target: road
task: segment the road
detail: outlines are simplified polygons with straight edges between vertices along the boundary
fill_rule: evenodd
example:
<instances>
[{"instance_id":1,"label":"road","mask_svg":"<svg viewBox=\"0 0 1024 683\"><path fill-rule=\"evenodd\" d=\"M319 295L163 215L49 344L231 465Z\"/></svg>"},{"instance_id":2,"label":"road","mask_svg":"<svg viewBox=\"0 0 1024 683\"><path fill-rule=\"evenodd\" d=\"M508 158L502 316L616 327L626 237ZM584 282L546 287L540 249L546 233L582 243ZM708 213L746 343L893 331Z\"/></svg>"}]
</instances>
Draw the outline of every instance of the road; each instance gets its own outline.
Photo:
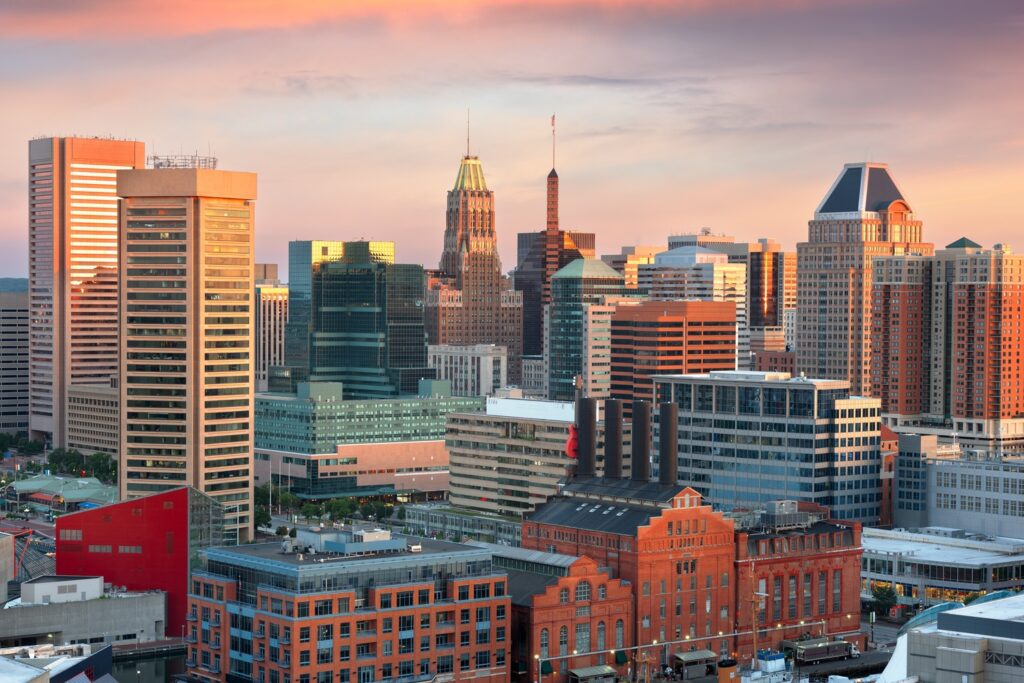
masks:
<instances>
[{"instance_id":1,"label":"road","mask_svg":"<svg viewBox=\"0 0 1024 683\"><path fill-rule=\"evenodd\" d=\"M900 625L877 620L874 626L874 638L871 637L872 629L872 625L866 620L861 621L861 631L868 635L869 641L872 641L880 647L886 645L894 646Z\"/></svg>"},{"instance_id":2,"label":"road","mask_svg":"<svg viewBox=\"0 0 1024 683\"><path fill-rule=\"evenodd\" d=\"M891 657L891 650L873 650L863 654L859 658L822 663L815 665L799 666L795 673L802 675L827 678L828 675L833 674L849 676L860 676L882 672Z\"/></svg>"},{"instance_id":3,"label":"road","mask_svg":"<svg viewBox=\"0 0 1024 683\"><path fill-rule=\"evenodd\" d=\"M7 533L15 533L24 529L28 528L38 533L48 537L53 537L55 533L55 524L35 519L29 520L7 519L0 521L0 531Z\"/></svg>"}]
</instances>

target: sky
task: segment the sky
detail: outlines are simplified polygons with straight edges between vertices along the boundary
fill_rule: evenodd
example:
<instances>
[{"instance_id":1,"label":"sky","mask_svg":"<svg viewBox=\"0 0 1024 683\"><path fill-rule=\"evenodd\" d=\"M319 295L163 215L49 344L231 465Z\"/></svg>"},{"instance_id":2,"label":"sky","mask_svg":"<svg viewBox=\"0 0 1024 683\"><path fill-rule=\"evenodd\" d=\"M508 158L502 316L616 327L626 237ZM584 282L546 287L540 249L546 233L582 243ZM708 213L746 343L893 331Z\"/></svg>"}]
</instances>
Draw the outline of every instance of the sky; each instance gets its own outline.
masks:
<instances>
[{"instance_id":1,"label":"sky","mask_svg":"<svg viewBox=\"0 0 1024 683\"><path fill-rule=\"evenodd\" d=\"M445 199L465 150L468 108L471 154L479 155L495 199L503 268L515 267L515 234L543 229L545 178L551 166L551 114L556 113L562 226L596 233L599 255L630 244L665 244L668 235L707 228L745 240L771 236L790 248L806 237L808 220L845 162L885 161L925 228L925 238L941 246L965 234L986 246L1003 241L1024 250L1024 3L1013 0L829 0L519 1L333 0L0 0L0 277L27 274L27 141L36 136L73 135L129 137L146 142L148 154L214 153L223 169L257 172L257 261L286 264L289 239L383 239L396 241L398 260L437 267L444 229Z\"/></svg>"}]
</instances>

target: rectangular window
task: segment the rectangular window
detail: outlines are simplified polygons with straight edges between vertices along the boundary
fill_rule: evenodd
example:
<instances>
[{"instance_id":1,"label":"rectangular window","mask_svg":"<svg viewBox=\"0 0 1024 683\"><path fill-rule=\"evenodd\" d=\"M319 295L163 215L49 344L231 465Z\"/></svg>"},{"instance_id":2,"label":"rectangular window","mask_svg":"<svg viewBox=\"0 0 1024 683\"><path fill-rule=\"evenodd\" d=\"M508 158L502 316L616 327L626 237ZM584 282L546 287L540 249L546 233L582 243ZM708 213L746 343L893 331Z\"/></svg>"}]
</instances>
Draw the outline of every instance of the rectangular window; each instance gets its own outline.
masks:
<instances>
[{"instance_id":1,"label":"rectangular window","mask_svg":"<svg viewBox=\"0 0 1024 683\"><path fill-rule=\"evenodd\" d=\"M827 595L827 589L826 572L818 572L818 594L817 605L818 615L822 615L826 613Z\"/></svg>"},{"instance_id":2,"label":"rectangular window","mask_svg":"<svg viewBox=\"0 0 1024 683\"><path fill-rule=\"evenodd\" d=\"M832 600L833 604L832 605L833 612L838 613L842 612L841 601L842 571L840 570L834 570L833 575L833 582L832 591L833 595Z\"/></svg>"},{"instance_id":3,"label":"rectangular window","mask_svg":"<svg viewBox=\"0 0 1024 683\"><path fill-rule=\"evenodd\" d=\"M812 600L813 596L812 591L812 575L806 572L803 576L803 616L808 617L812 615Z\"/></svg>"},{"instance_id":4,"label":"rectangular window","mask_svg":"<svg viewBox=\"0 0 1024 683\"><path fill-rule=\"evenodd\" d=\"M772 597L773 601L773 608L772 612L774 621L778 622L782 616L782 577L774 577L773 582L773 593Z\"/></svg>"},{"instance_id":5,"label":"rectangular window","mask_svg":"<svg viewBox=\"0 0 1024 683\"><path fill-rule=\"evenodd\" d=\"M789 618L797 618L797 576L790 576L788 583L788 598L787 602L788 608L787 613Z\"/></svg>"}]
</instances>

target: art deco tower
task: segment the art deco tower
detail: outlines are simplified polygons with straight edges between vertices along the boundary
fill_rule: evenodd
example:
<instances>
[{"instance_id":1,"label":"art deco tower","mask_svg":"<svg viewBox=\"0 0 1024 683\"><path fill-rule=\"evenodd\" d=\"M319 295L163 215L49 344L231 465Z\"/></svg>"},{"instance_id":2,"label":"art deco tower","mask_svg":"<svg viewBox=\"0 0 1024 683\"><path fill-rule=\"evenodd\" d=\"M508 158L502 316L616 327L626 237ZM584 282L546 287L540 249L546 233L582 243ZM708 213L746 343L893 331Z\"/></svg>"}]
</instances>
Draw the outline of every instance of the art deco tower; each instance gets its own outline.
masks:
<instances>
[{"instance_id":1,"label":"art deco tower","mask_svg":"<svg viewBox=\"0 0 1024 683\"><path fill-rule=\"evenodd\" d=\"M479 157L467 155L462 158L454 185L447 195L446 224L443 249L439 266L440 280L432 285L427 302L427 330L430 343L454 345L495 344L508 347L509 381L518 382L522 349L522 295L507 288L502 275L495 228L494 192L488 189Z\"/></svg>"}]
</instances>

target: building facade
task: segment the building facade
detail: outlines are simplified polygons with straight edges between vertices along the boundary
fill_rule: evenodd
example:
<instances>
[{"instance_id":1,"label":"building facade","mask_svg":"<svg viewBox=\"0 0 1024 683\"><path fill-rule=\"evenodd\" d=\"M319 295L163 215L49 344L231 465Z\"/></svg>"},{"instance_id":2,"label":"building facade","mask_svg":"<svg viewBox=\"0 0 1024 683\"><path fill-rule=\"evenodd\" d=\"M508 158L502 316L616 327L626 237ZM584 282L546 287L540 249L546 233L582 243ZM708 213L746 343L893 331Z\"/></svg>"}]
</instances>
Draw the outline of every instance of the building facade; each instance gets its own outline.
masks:
<instances>
[{"instance_id":1,"label":"building facade","mask_svg":"<svg viewBox=\"0 0 1024 683\"><path fill-rule=\"evenodd\" d=\"M585 388L590 384L591 396L599 398L607 397L610 390L610 358L611 354L610 321L614 309L607 297L621 297L625 292L621 275L601 261L592 259L578 259L558 271L552 276L551 291L551 302L547 315L545 354L548 368L548 399L559 401L570 401L576 398L578 377ZM591 310L595 305L603 308Z\"/></svg>"},{"instance_id":2,"label":"building facade","mask_svg":"<svg viewBox=\"0 0 1024 683\"><path fill-rule=\"evenodd\" d=\"M300 531L295 544L267 543L206 550L204 571L193 573L186 664L188 675L202 681L337 681L355 683L394 679L413 682L434 680L437 675L486 683L504 683L510 679L511 607L506 575L493 565L489 550L433 540L396 536L380 529L348 529L319 532Z\"/></svg>"},{"instance_id":3,"label":"building facade","mask_svg":"<svg viewBox=\"0 0 1024 683\"><path fill-rule=\"evenodd\" d=\"M522 295L510 289L502 275L495 225L494 191L488 190L479 157L467 155L462 159L454 186L448 193L444 242L436 285L431 287L426 300L427 333L430 344L467 346L483 344L503 346L507 351L509 371L513 381L519 382L522 350Z\"/></svg>"},{"instance_id":4,"label":"building facade","mask_svg":"<svg viewBox=\"0 0 1024 683\"><path fill-rule=\"evenodd\" d=\"M718 371L703 375L655 376L655 396L659 402L675 402L679 407L680 482L689 485L722 509L754 506L781 499L811 502L830 508L836 518L877 525L880 514L880 409L878 399L851 396L848 383L836 380L807 379L786 374Z\"/></svg>"},{"instance_id":5,"label":"building facade","mask_svg":"<svg viewBox=\"0 0 1024 683\"><path fill-rule=\"evenodd\" d=\"M653 396L653 375L704 373L716 370L729 370L735 368L736 356L735 306L727 302L695 301L646 301L618 304L611 320L611 397L623 400L624 412L630 416L632 400L651 400Z\"/></svg>"},{"instance_id":6,"label":"building facade","mask_svg":"<svg viewBox=\"0 0 1024 683\"><path fill-rule=\"evenodd\" d=\"M848 381L853 395L870 395L871 387L873 262L877 257L909 254L930 255L934 247L922 241L922 222L918 220L884 164L858 163L845 166L818 207L809 225L808 241L797 244L798 260L796 362L798 370L810 376Z\"/></svg>"},{"instance_id":7,"label":"building facade","mask_svg":"<svg viewBox=\"0 0 1024 683\"><path fill-rule=\"evenodd\" d=\"M104 384L118 374L118 209L117 174L119 169L143 168L145 164L145 148L142 142L109 139L68 137L34 139L29 144L29 302L30 430L34 438L47 438L54 447L64 447L66 391L71 384Z\"/></svg>"},{"instance_id":8,"label":"building facade","mask_svg":"<svg viewBox=\"0 0 1024 683\"><path fill-rule=\"evenodd\" d=\"M735 306L736 336L736 368L750 368L750 332L747 317L747 275L745 262L730 262L730 257L722 253L698 246L682 246L657 255L653 264L640 267L641 286L648 289L651 299L661 301L687 299L730 302Z\"/></svg>"},{"instance_id":9,"label":"building facade","mask_svg":"<svg viewBox=\"0 0 1024 683\"><path fill-rule=\"evenodd\" d=\"M67 393L68 400L66 421L67 429L66 447L80 452L87 457L95 453L105 453L117 459L119 455L120 419L119 401L120 395L116 380L112 380L106 385L74 385L69 387Z\"/></svg>"},{"instance_id":10,"label":"building facade","mask_svg":"<svg viewBox=\"0 0 1024 683\"><path fill-rule=\"evenodd\" d=\"M0 292L0 336L3 340L3 347L0 351L0 433L28 434L29 422L29 302L28 293L24 291Z\"/></svg>"},{"instance_id":11,"label":"building facade","mask_svg":"<svg viewBox=\"0 0 1024 683\"><path fill-rule=\"evenodd\" d=\"M311 335L314 329L313 300L313 283L323 264L341 260L344 253L344 242L330 240L297 240L289 242L288 319L285 330L285 359L296 381L306 381L309 376ZM391 252L390 262L394 262L393 253L394 243L376 243L374 251L381 254L381 259L386 260L387 251Z\"/></svg>"},{"instance_id":12,"label":"building facade","mask_svg":"<svg viewBox=\"0 0 1024 683\"><path fill-rule=\"evenodd\" d=\"M508 384L508 351L506 347L492 344L478 344L470 346L446 345L428 345L428 366L435 370L437 379L450 381L453 395L470 397L489 396Z\"/></svg>"},{"instance_id":13,"label":"building facade","mask_svg":"<svg viewBox=\"0 0 1024 683\"><path fill-rule=\"evenodd\" d=\"M276 284L258 284L256 288L256 357L255 382L257 391L267 391L270 366L286 366L285 351L285 334L289 313L289 287Z\"/></svg>"},{"instance_id":14,"label":"building facade","mask_svg":"<svg viewBox=\"0 0 1024 683\"><path fill-rule=\"evenodd\" d=\"M207 496L190 487L180 488L60 516L56 522L57 572L63 575L102 575L106 582L135 591L159 590L166 594L166 623L157 637L180 637L186 620L190 571L196 566L200 549L223 544L224 508Z\"/></svg>"},{"instance_id":15,"label":"building facade","mask_svg":"<svg viewBox=\"0 0 1024 683\"><path fill-rule=\"evenodd\" d=\"M655 246L624 246L618 254L602 255L601 260L623 275L625 289L630 290L639 290L639 266L653 263L656 254L664 251L663 247Z\"/></svg>"},{"instance_id":16,"label":"building facade","mask_svg":"<svg viewBox=\"0 0 1024 683\"><path fill-rule=\"evenodd\" d=\"M778 243L772 240L761 238L756 245L752 245L747 259L748 301L748 321L751 328L783 327L785 311L795 310L797 301L797 253L782 251Z\"/></svg>"},{"instance_id":17,"label":"building facade","mask_svg":"<svg viewBox=\"0 0 1024 683\"><path fill-rule=\"evenodd\" d=\"M252 501L254 292L253 275L256 174L202 169L154 169L117 172L117 192L122 198L120 256L122 282L120 378L120 492L124 499L190 484L225 505L228 542L247 542L253 531Z\"/></svg>"}]
</instances>

